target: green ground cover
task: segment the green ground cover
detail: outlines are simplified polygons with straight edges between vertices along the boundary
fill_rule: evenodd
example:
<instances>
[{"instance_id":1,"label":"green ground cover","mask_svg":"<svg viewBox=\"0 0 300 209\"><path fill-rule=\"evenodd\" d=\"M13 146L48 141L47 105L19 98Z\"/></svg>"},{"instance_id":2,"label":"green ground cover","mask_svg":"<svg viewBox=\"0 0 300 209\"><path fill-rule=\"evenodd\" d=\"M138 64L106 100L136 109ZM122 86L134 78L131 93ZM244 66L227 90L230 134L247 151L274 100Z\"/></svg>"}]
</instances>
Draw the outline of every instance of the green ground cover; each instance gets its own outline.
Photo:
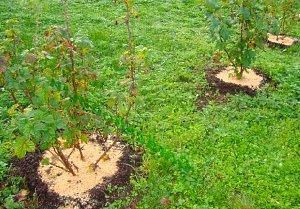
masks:
<instances>
[{"instance_id":1,"label":"green ground cover","mask_svg":"<svg viewBox=\"0 0 300 209\"><path fill-rule=\"evenodd\" d=\"M135 195L139 195L138 208L164 208L160 201L163 197L170 199L170 208L300 208L300 191L299 187L300 171L300 44L284 50L279 48L271 49L267 47L259 51L257 60L254 65L277 82L277 87L266 86L254 97L241 94L229 97L229 102L222 104L211 103L201 111L196 108L197 94L203 94L207 86L204 74L205 67L211 64L211 58L216 46L211 43L201 2L189 0L162 1L140 0L135 3L140 15L134 26L136 44L148 47L150 70L138 74L139 93L137 105L130 118L130 125L124 128L124 135L130 142L144 146L145 152L142 170L146 175L132 177L133 188L132 197L115 203L108 208L117 208L123 204L127 204ZM125 88L120 82L124 77L125 69L119 66L119 59L126 46L125 26L120 24L116 25L114 21L125 13L123 7L114 5L111 0L95 1L75 0L70 6L73 29L87 34L94 43L95 69L101 73L90 96L91 106L95 113L103 114L102 106L115 94L121 94ZM15 0L1 0L0 5L0 31L4 30L4 21L10 18L20 19L26 44L30 46L35 25L33 15ZM41 20L41 30L50 25L62 23L61 9L59 1L46 1ZM5 142L0 137L0 181L5 180L10 156L5 154ZM9 105L8 96L0 93L0 118L4 123ZM10 187L10 191L0 191L0 199L17 192L17 188ZM291 35L300 36L300 23L291 30Z\"/></svg>"}]
</instances>

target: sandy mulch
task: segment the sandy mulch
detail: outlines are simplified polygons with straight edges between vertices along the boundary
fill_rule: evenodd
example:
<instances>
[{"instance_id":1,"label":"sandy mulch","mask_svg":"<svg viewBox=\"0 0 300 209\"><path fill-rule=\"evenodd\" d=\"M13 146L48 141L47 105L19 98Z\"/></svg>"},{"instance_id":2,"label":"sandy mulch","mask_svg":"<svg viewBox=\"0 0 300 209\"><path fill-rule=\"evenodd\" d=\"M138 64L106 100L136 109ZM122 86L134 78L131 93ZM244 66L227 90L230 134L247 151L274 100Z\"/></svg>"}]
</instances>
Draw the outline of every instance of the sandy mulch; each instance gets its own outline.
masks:
<instances>
[{"instance_id":1,"label":"sandy mulch","mask_svg":"<svg viewBox=\"0 0 300 209\"><path fill-rule=\"evenodd\" d=\"M241 79L237 79L234 73L233 67L226 67L225 70L219 72L216 76L219 79L227 83L231 83L242 86L245 86L255 90L255 89L259 89L259 87L261 84L264 78L260 75L259 75L253 70L248 69L247 72L245 71Z\"/></svg>"},{"instance_id":2,"label":"sandy mulch","mask_svg":"<svg viewBox=\"0 0 300 209\"><path fill-rule=\"evenodd\" d=\"M267 34L268 36L268 41L272 43L279 44L285 46L291 46L298 41L297 40L297 39L291 37L280 35L274 35L269 33Z\"/></svg>"},{"instance_id":3,"label":"sandy mulch","mask_svg":"<svg viewBox=\"0 0 300 209\"><path fill-rule=\"evenodd\" d=\"M49 187L49 189L53 191L61 196L84 199L89 199L89 191L96 186L104 182L106 177L108 178L114 175L118 172L118 162L123 154L122 147L117 143L108 153L106 159L99 162L99 167L94 171L90 168L90 164L94 163L99 157L103 151L98 143L91 141L84 145L82 151L85 157L85 161L82 161L78 150L75 150L72 154L69 159L71 163L76 165L79 168L77 169L73 166L76 176L75 176L56 167L51 165L44 165L40 164L38 171L42 179ZM57 165L62 166L61 162L48 151L46 151L43 157L49 158L51 162ZM64 154L68 156L72 149L63 150ZM108 141L107 147L113 141Z\"/></svg>"}]
</instances>

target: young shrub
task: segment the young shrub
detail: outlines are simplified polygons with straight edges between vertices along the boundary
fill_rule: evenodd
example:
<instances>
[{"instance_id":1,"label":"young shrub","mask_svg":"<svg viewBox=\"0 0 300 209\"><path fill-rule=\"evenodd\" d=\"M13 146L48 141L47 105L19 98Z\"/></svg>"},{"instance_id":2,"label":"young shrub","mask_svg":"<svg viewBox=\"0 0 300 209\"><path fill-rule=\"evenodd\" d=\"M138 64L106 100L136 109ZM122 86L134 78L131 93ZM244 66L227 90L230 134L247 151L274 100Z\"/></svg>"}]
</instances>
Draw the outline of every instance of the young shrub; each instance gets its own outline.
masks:
<instances>
[{"instance_id":1,"label":"young shrub","mask_svg":"<svg viewBox=\"0 0 300 209\"><path fill-rule=\"evenodd\" d=\"M80 144L88 141L87 127L92 121L89 113L85 111L85 103L87 98L90 80L94 79L96 75L89 69L89 52L92 45L88 39L81 35L73 36L70 29L66 3L67 2L63 2L65 7L65 17L66 27L59 27L55 26L48 29L39 43L35 44L35 48L28 50L23 49L18 31L16 28L17 21L8 21L8 28L3 35L5 40L1 43L0 52L1 64L1 76L3 80L4 91L9 92L12 99L12 105L8 111L10 117L6 125L14 140L13 146L14 152L17 156L21 158L25 156L27 152L33 152L37 146L43 150L47 150L58 157L63 166L62 169L75 175L74 167L62 151L65 148L73 147L79 151L81 155L81 159L84 160ZM43 162L47 164L50 161L46 159ZM60 167L57 165L53 164L53 166Z\"/></svg>"},{"instance_id":2,"label":"young shrub","mask_svg":"<svg viewBox=\"0 0 300 209\"><path fill-rule=\"evenodd\" d=\"M262 42L265 36L265 27L264 20L261 16L263 9L261 0L257 1L239 0L230 1L208 0L206 4L207 12L207 18L210 23L210 27L209 27L213 40L218 48L226 53L228 60L233 67L236 78L241 79L244 72L251 67L256 55L256 49Z\"/></svg>"},{"instance_id":3,"label":"young shrub","mask_svg":"<svg viewBox=\"0 0 300 209\"><path fill-rule=\"evenodd\" d=\"M125 68L126 70L125 78L120 81L121 86L126 86L126 90L122 92L122 94L112 96L107 102L108 107L112 109L115 114L124 119L124 122L128 122L129 115L135 107L136 102L138 94L138 76L141 71L147 72L149 69L148 57L148 53L147 48L141 45L137 45L135 41L135 37L133 28L134 20L139 18L139 14L135 8L133 0L115 0L113 3L122 5L125 12L124 16L121 17L116 20L116 25L121 24L119 25L125 26L126 44L126 49L123 53L120 58L120 67Z\"/></svg>"},{"instance_id":4,"label":"young shrub","mask_svg":"<svg viewBox=\"0 0 300 209\"><path fill-rule=\"evenodd\" d=\"M147 56L147 49L142 46L136 46L134 39L134 36L132 26L132 19L138 17L138 12L134 9L134 0L122 0L125 7L126 13L124 19L124 23L126 27L127 33L127 50L123 54L121 60L121 64L127 67L128 71L127 70L127 75L129 87L129 94L127 99L128 107L124 117L127 122L131 110L134 106L136 102L136 98L138 93L137 78L137 73L141 70L147 68L146 58Z\"/></svg>"},{"instance_id":5,"label":"young shrub","mask_svg":"<svg viewBox=\"0 0 300 209\"><path fill-rule=\"evenodd\" d=\"M127 44L127 48L124 52L121 57L121 65L127 67L126 77L122 83L128 86L128 91L125 92L125 99L126 101L120 104L118 98L113 98L108 101L108 106L115 109L115 113L120 117L122 122L128 122L128 118L136 103L138 93L137 76L139 70L147 68L147 64L146 60L147 54L147 49L142 46L136 46L135 43L133 30L132 23L132 19L138 16L137 12L134 7L134 0L121 0L119 1L125 8L125 15L122 19L124 24L126 28ZM113 142L91 167L95 170L100 160L104 158L107 152L114 146L117 141L117 137L116 136ZM115 0L114 3L119 3Z\"/></svg>"},{"instance_id":6,"label":"young shrub","mask_svg":"<svg viewBox=\"0 0 300 209\"><path fill-rule=\"evenodd\" d=\"M137 69L137 60L135 46L133 38L133 32L131 27L131 23L132 15L134 14L133 1L131 0L124 0L124 5L126 9L126 14L124 20L125 26L126 24L128 48L127 49L124 53L122 59L122 64L126 66L127 66L128 70L129 86L129 87L128 108L125 114L125 120L127 120L130 112L135 103L136 98L137 94L136 73Z\"/></svg>"},{"instance_id":7,"label":"young shrub","mask_svg":"<svg viewBox=\"0 0 300 209\"><path fill-rule=\"evenodd\" d=\"M297 7L299 7L299 2L298 4L296 0L266 0L265 3L267 10L267 16L269 20L270 26L270 32L273 34L278 35L282 34L287 34L290 29L295 21L295 20L297 13Z\"/></svg>"},{"instance_id":8,"label":"young shrub","mask_svg":"<svg viewBox=\"0 0 300 209\"><path fill-rule=\"evenodd\" d=\"M8 65L14 65L20 60L21 56L19 52L21 42L19 28L19 21L15 19L10 19L5 22L6 30L2 34L0 45L0 78L1 86L5 86L7 91L10 95L14 103L17 104L18 102L16 95L20 89L19 86L18 74L23 70L17 66L7 71Z\"/></svg>"},{"instance_id":9,"label":"young shrub","mask_svg":"<svg viewBox=\"0 0 300 209\"><path fill-rule=\"evenodd\" d=\"M280 22L281 20L280 27L280 33L282 34L286 34L291 26L292 26L295 19L297 13L296 12L298 11L296 5L298 4L299 7L299 2L295 0L283 0L281 1L280 2L281 14Z\"/></svg>"},{"instance_id":10,"label":"young shrub","mask_svg":"<svg viewBox=\"0 0 300 209\"><path fill-rule=\"evenodd\" d=\"M287 36L293 30L293 26L297 23L297 8L300 8L300 3L295 0L280 0L276 1L272 0L268 0L265 2L266 8L266 17L269 24L268 43L280 45L285 47L290 46L299 41L295 38Z\"/></svg>"}]
</instances>

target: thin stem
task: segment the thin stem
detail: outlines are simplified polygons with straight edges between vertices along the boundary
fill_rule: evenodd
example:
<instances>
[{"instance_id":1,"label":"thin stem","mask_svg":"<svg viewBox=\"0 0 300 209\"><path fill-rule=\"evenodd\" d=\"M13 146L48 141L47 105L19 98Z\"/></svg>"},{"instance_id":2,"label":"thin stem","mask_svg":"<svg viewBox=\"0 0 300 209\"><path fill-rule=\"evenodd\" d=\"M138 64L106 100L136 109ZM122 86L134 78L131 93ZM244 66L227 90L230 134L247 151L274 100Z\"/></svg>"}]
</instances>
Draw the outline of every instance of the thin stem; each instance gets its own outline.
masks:
<instances>
[{"instance_id":1,"label":"thin stem","mask_svg":"<svg viewBox=\"0 0 300 209\"><path fill-rule=\"evenodd\" d=\"M71 155L72 155L75 150L75 147L73 147L73 148L67 157L67 159L69 159Z\"/></svg>"},{"instance_id":2,"label":"thin stem","mask_svg":"<svg viewBox=\"0 0 300 209\"><path fill-rule=\"evenodd\" d=\"M101 161L99 160L102 160L112 148L117 142L118 137L113 137L115 138L113 142L104 152L96 161L92 166L93 170L95 171L99 162Z\"/></svg>"},{"instance_id":3,"label":"thin stem","mask_svg":"<svg viewBox=\"0 0 300 209\"><path fill-rule=\"evenodd\" d=\"M31 103L32 105L33 103L32 96L29 90L28 89L27 87L24 91L25 96L28 98Z\"/></svg>"},{"instance_id":4,"label":"thin stem","mask_svg":"<svg viewBox=\"0 0 300 209\"><path fill-rule=\"evenodd\" d=\"M10 90L9 93L10 91L10 96L11 96L15 104L18 104L18 101L16 97L14 92Z\"/></svg>"},{"instance_id":5,"label":"thin stem","mask_svg":"<svg viewBox=\"0 0 300 209\"><path fill-rule=\"evenodd\" d=\"M125 114L125 121L127 121L131 110L135 104L136 90L136 68L135 51L135 47L133 41L133 33L131 27L131 21L130 23L131 17L131 9L128 1L126 0L124 0L124 2L126 9L126 13L125 22L127 31L128 47L129 56L130 60L129 65L129 75L131 82L129 89L130 97L134 99L132 100L130 100L129 103L128 108Z\"/></svg>"},{"instance_id":6,"label":"thin stem","mask_svg":"<svg viewBox=\"0 0 300 209\"><path fill-rule=\"evenodd\" d=\"M69 59L70 59L71 67L70 72L71 70L71 80L73 89L75 96L76 98L77 96L77 92L78 92L76 80L76 75L75 62L75 58L73 48L74 46L71 40L72 35L72 31L71 31L69 14L68 5L68 0L62 0L62 2L64 10L64 16L66 28L68 45Z\"/></svg>"},{"instance_id":7,"label":"thin stem","mask_svg":"<svg viewBox=\"0 0 300 209\"><path fill-rule=\"evenodd\" d=\"M35 50L37 50L38 45L40 37L38 34L39 34L40 22L41 9L39 5L40 4L36 4L35 10L36 8L35 14L36 12L35 21L35 34L33 40L34 40L33 42ZM32 75L33 87L33 88L34 93L36 90L35 75L37 71L36 65L35 64L32 68L31 77Z\"/></svg>"},{"instance_id":8,"label":"thin stem","mask_svg":"<svg viewBox=\"0 0 300 209\"><path fill-rule=\"evenodd\" d=\"M59 158L57 154L52 152L51 152L50 148L48 151L52 154L52 156L56 158L57 160L63 164L62 160L60 159ZM53 149L54 149L54 148L53 147Z\"/></svg>"},{"instance_id":9,"label":"thin stem","mask_svg":"<svg viewBox=\"0 0 300 209\"><path fill-rule=\"evenodd\" d=\"M244 38L243 34L244 32L244 27L245 21L243 17L241 17L240 34L240 64L239 62L240 66L240 69L235 68L235 71L237 79L241 79L244 71L243 61L244 53L244 44L243 46ZM244 2L245 4L244 0L242 3L242 7L244 7Z\"/></svg>"},{"instance_id":10,"label":"thin stem","mask_svg":"<svg viewBox=\"0 0 300 209\"><path fill-rule=\"evenodd\" d=\"M50 162L49 164L53 166L63 170L67 172L70 172L68 170L62 167Z\"/></svg>"},{"instance_id":11,"label":"thin stem","mask_svg":"<svg viewBox=\"0 0 300 209\"><path fill-rule=\"evenodd\" d=\"M281 25L281 34L284 34L285 28L286 15L285 4L283 10L283 15Z\"/></svg>"},{"instance_id":12,"label":"thin stem","mask_svg":"<svg viewBox=\"0 0 300 209\"><path fill-rule=\"evenodd\" d=\"M223 49L225 52L228 58L230 63L235 67L233 68L237 68L237 67L236 63L235 63L230 55L229 51L224 47L224 49ZM219 33L219 38L221 43L224 44L225 42L223 39L223 38L220 33L220 30Z\"/></svg>"},{"instance_id":13,"label":"thin stem","mask_svg":"<svg viewBox=\"0 0 300 209\"><path fill-rule=\"evenodd\" d=\"M79 151L81 160L84 161L85 161L84 154L83 156L82 150L82 146L81 148L79 143L79 142L75 144L75 148Z\"/></svg>"},{"instance_id":14,"label":"thin stem","mask_svg":"<svg viewBox=\"0 0 300 209\"><path fill-rule=\"evenodd\" d=\"M63 164L68 171L74 176L76 175L72 167L72 166L68 160L63 153L60 147L57 147L53 149L56 150L57 153L61 160L62 160Z\"/></svg>"},{"instance_id":15,"label":"thin stem","mask_svg":"<svg viewBox=\"0 0 300 209\"><path fill-rule=\"evenodd\" d=\"M75 168L77 171L78 173L79 169L72 161L72 164Z\"/></svg>"}]
</instances>

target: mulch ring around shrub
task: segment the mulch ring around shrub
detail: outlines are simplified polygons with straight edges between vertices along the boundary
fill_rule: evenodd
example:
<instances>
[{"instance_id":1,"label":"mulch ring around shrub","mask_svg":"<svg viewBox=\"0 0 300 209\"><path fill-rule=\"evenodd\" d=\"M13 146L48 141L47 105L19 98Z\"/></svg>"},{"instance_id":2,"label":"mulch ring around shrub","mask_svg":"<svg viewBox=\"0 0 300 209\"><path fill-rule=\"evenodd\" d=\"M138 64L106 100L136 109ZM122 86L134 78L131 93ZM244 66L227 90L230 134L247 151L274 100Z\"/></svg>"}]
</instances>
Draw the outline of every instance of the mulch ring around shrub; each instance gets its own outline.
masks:
<instances>
[{"instance_id":1,"label":"mulch ring around shrub","mask_svg":"<svg viewBox=\"0 0 300 209\"><path fill-rule=\"evenodd\" d=\"M224 81L216 77L217 74L225 70L225 67L221 67L214 69L210 68L206 69L206 78L209 84L209 86L217 91L222 94L228 94L226 93L235 94L243 92L251 96L255 96L257 92L262 87L267 83L271 83L271 79L266 75L262 73L258 70L256 69L252 69L255 73L263 78L259 86L259 89L254 89L247 86L238 85L233 83L224 82Z\"/></svg>"},{"instance_id":2,"label":"mulch ring around shrub","mask_svg":"<svg viewBox=\"0 0 300 209\"><path fill-rule=\"evenodd\" d=\"M247 86L243 86L232 83L225 82L217 77L216 75L225 70L225 66L218 66L220 67L212 68L206 68L206 71L205 76L207 81L209 85L206 89L200 89L198 86L197 93L198 91L197 101L196 101L198 109L201 110L212 101L218 104L224 103L228 100L227 95L228 94L232 94L245 93L251 96L255 96L257 92L263 86L267 83L271 83L271 79L266 75L255 69L255 73L261 76L262 76L263 80L261 82L259 86L259 89L254 89Z\"/></svg>"},{"instance_id":3,"label":"mulch ring around shrub","mask_svg":"<svg viewBox=\"0 0 300 209\"><path fill-rule=\"evenodd\" d=\"M131 190L130 179L131 174L141 165L142 151L136 151L124 142L119 141L124 147L122 156L118 162L118 171L113 176L105 178L104 182L96 186L88 191L90 198L88 201L82 201L81 199L61 196L53 191L50 190L47 184L43 182L38 170L43 154L40 150L29 154L23 159L15 159L13 162L14 171L13 175L24 177L27 183L31 196L36 194L37 200L37 208L50 209L54 209L65 206L71 206L71 208L78 208L82 209L85 208L98 209L106 206L118 199L128 196ZM114 190L111 188L115 186L122 187L122 189Z\"/></svg>"},{"instance_id":4,"label":"mulch ring around shrub","mask_svg":"<svg viewBox=\"0 0 300 209\"><path fill-rule=\"evenodd\" d=\"M298 44L299 44L299 39L293 37L287 36L283 34L278 35L268 34L267 43L269 47L279 47L284 49L295 45Z\"/></svg>"}]
</instances>

